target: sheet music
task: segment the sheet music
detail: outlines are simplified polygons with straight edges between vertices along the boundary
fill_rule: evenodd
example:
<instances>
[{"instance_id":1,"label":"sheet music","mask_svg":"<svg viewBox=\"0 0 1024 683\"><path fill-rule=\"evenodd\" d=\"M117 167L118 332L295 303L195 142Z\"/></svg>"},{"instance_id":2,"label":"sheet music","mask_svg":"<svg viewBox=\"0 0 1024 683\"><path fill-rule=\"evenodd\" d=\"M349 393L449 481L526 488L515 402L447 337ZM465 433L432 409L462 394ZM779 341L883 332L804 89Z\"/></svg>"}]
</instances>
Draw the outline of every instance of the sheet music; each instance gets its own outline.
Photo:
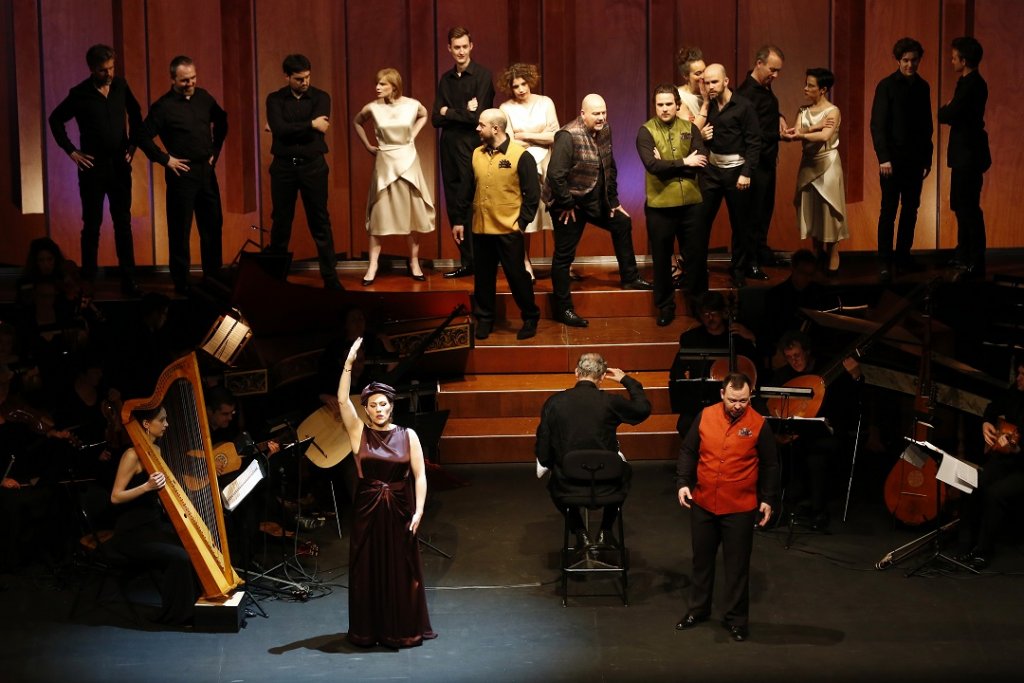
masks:
<instances>
[{"instance_id":1,"label":"sheet music","mask_svg":"<svg viewBox=\"0 0 1024 683\"><path fill-rule=\"evenodd\" d=\"M978 485L978 468L947 454L942 459L936 477L941 481L966 493L971 493Z\"/></svg>"},{"instance_id":2,"label":"sheet music","mask_svg":"<svg viewBox=\"0 0 1024 683\"><path fill-rule=\"evenodd\" d=\"M263 478L263 474L255 457L236 479L224 487L221 494L224 506L229 512L234 510Z\"/></svg>"},{"instance_id":3,"label":"sheet music","mask_svg":"<svg viewBox=\"0 0 1024 683\"><path fill-rule=\"evenodd\" d=\"M209 338L202 344L202 349L219 360L226 362L230 360L232 354L244 341L250 330L248 326L227 316L223 316L217 328Z\"/></svg>"}]
</instances>

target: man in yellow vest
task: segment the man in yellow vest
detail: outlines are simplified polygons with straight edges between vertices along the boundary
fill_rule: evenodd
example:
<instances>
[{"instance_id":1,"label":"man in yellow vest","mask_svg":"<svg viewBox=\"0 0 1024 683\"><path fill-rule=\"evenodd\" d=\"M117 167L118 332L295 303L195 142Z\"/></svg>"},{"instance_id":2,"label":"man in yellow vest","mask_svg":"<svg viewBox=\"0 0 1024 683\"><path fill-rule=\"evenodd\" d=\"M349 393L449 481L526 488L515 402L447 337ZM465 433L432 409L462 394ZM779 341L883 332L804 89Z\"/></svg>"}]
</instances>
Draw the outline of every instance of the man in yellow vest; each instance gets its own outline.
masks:
<instances>
[{"instance_id":1,"label":"man in yellow vest","mask_svg":"<svg viewBox=\"0 0 1024 683\"><path fill-rule=\"evenodd\" d=\"M483 144L474 150L472 158L472 176L462 186L455 215L462 218L452 228L455 242L461 244L465 238L465 225L470 223L474 257L474 315L477 321L475 335L477 339L486 339L492 331L495 317L497 267L500 261L514 299L521 312L523 324L516 337L521 340L535 336L540 313L535 301L531 277L525 267L523 231L535 215L539 204L539 182L535 163L523 146L511 144L506 132L506 117L499 109L486 109L480 116L477 131Z\"/></svg>"}]
</instances>

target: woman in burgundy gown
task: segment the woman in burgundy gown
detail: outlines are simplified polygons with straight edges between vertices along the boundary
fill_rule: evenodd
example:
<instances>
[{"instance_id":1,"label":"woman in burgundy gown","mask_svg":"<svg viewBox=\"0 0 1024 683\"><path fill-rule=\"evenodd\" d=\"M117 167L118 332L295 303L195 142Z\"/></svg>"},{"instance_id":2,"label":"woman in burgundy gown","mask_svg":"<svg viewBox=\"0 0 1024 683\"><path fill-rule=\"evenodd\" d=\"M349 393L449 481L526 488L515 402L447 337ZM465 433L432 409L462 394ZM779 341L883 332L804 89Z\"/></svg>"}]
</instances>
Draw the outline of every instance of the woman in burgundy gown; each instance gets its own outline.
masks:
<instances>
[{"instance_id":1,"label":"woman in burgundy gown","mask_svg":"<svg viewBox=\"0 0 1024 683\"><path fill-rule=\"evenodd\" d=\"M416 433L391 423L395 393L389 385L373 382L362 391L360 399L370 423L363 423L350 399L352 367L361 344L361 338L354 342L345 363L338 389L340 412L352 446L358 477L350 542L349 577L349 641L360 646L382 645L395 648L419 646L423 640L436 637L429 622L416 533L422 517L427 485L422 449Z\"/></svg>"}]
</instances>

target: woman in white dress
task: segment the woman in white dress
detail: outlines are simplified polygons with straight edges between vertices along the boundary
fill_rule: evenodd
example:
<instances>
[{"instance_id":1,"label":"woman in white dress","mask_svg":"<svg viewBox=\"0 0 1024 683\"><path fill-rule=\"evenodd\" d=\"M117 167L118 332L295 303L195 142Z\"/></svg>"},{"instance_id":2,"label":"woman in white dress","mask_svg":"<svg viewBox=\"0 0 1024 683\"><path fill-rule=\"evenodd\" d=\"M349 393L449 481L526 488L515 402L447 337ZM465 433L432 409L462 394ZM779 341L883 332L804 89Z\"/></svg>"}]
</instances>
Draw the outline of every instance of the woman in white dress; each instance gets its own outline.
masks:
<instances>
[{"instance_id":1,"label":"woman in white dress","mask_svg":"<svg viewBox=\"0 0 1024 683\"><path fill-rule=\"evenodd\" d=\"M676 113L678 117L687 120L696 125L698 129L705 125L707 112L705 105L706 99L704 95L703 80L703 74L706 67L701 49L694 46L684 46L677 52L677 66L683 83L677 87L683 104Z\"/></svg>"},{"instance_id":2,"label":"woman in white dress","mask_svg":"<svg viewBox=\"0 0 1024 683\"><path fill-rule=\"evenodd\" d=\"M425 280L419 261L419 234L432 232L435 227L435 210L432 198L417 155L415 139L427 121L427 110L419 101L402 95L402 80L398 71L390 67L378 71L376 89L377 99L364 106L354 118L356 132L368 152L376 157L373 177L369 190L366 219L366 225L369 235L369 265L362 281L363 286L371 285L376 277L382 237L388 235L406 235L409 247L408 273L416 282ZM376 144L371 144L364 125L368 121L372 121Z\"/></svg>"},{"instance_id":3,"label":"woman in white dress","mask_svg":"<svg viewBox=\"0 0 1024 683\"><path fill-rule=\"evenodd\" d=\"M827 273L836 274L839 266L839 241L849 237L846 219L845 187L844 176L838 150L841 112L829 99L835 78L831 71L823 68L807 69L804 93L810 104L801 108L797 118L797 126L786 130L782 137L787 141L802 141L803 152L798 173L795 202L797 209L797 217L802 239L811 238L820 261L827 262Z\"/></svg>"},{"instance_id":4,"label":"woman in white dress","mask_svg":"<svg viewBox=\"0 0 1024 683\"><path fill-rule=\"evenodd\" d=\"M536 162L541 185L543 185L555 132L560 128L553 100L548 97L533 92L538 86L540 78L537 66L532 64L517 63L507 67L499 81L499 89L512 96L498 107L505 115L508 121L507 132L509 138L524 146ZM535 278L529 254L530 234L542 230L553 230L550 216L541 204L536 215L524 232L525 265L531 279Z\"/></svg>"}]
</instances>

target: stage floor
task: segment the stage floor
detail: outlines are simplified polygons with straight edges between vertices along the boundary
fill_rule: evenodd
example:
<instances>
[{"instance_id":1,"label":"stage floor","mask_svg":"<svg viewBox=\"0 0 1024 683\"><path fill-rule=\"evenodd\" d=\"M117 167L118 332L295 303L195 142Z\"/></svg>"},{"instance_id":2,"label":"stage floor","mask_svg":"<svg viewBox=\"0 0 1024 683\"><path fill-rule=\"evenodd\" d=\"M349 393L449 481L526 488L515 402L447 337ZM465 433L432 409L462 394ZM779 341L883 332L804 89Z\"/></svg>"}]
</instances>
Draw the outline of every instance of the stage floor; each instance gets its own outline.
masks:
<instances>
[{"instance_id":1,"label":"stage floor","mask_svg":"<svg viewBox=\"0 0 1024 683\"><path fill-rule=\"evenodd\" d=\"M348 530L341 541L330 523L307 537L321 545L316 563L320 597L309 600L261 599L268 618L252 617L238 635L149 630L132 624L122 603L92 604L95 585L88 585L77 619L67 617L75 593L73 581L62 588L44 567L0 578L0 637L4 643L3 682L41 681L112 682L121 681L268 682L393 680L398 681L859 681L870 680L943 681L965 676L1017 677L1024 640L1018 609L1024 602L1024 547L1004 544L989 570L979 576L942 571L905 579L905 571L927 556L925 552L883 572L873 567L885 553L921 535L926 529L896 528L881 504L881 464L868 461L858 467L848 521L843 523L841 494L832 504L832 535L798 534L789 550L784 527L757 533L752 568L751 641L734 644L717 622L721 614L690 632L676 632L673 626L684 612L691 562L688 515L675 501L673 462L636 462L633 488L625 507L626 541L633 555L628 608L616 597L573 597L563 609L557 587L561 522L531 464L446 466L441 472L463 478L470 485L448 489L434 482L421 532L424 538L454 557L449 560L425 548L423 556L431 619L439 638L411 650L359 649L346 644ZM612 582L592 578L571 582L570 593L612 592Z\"/></svg>"}]
</instances>

